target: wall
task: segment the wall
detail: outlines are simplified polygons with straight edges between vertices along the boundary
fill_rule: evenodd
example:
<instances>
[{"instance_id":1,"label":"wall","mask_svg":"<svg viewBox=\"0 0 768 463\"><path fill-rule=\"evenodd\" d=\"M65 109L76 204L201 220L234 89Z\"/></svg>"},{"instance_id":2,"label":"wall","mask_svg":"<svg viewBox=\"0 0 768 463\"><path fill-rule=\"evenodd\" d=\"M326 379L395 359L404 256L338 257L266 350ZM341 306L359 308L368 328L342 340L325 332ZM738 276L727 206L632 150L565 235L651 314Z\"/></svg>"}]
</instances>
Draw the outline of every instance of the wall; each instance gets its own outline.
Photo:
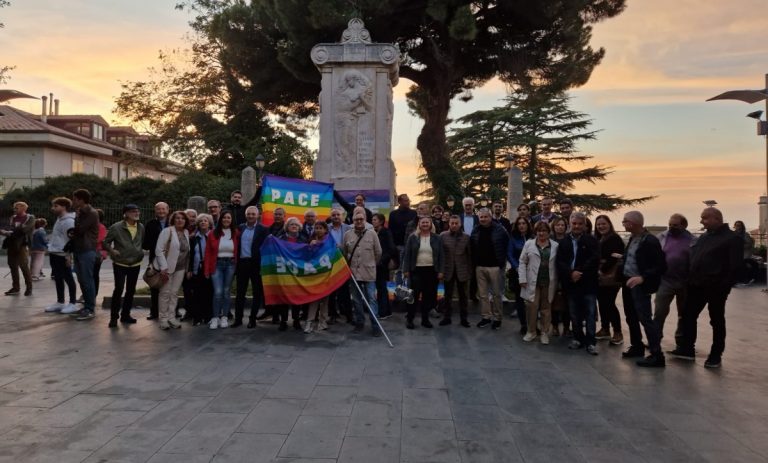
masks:
<instances>
[{"instance_id":1,"label":"wall","mask_svg":"<svg viewBox=\"0 0 768 463\"><path fill-rule=\"evenodd\" d=\"M29 186L35 186L42 183L44 176L43 169L44 161L43 147L0 147L0 183L0 194L4 193L10 189L18 187Z\"/></svg>"}]
</instances>

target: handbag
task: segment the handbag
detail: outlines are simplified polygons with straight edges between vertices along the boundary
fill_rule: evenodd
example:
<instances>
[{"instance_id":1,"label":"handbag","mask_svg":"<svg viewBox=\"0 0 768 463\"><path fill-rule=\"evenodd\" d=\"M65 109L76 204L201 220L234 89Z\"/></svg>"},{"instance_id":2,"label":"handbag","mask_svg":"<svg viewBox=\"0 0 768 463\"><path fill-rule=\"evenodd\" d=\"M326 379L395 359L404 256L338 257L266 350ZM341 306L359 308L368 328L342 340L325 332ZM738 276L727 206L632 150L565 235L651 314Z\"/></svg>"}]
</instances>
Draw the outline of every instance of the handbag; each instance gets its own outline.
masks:
<instances>
[{"instance_id":1,"label":"handbag","mask_svg":"<svg viewBox=\"0 0 768 463\"><path fill-rule=\"evenodd\" d=\"M598 282L599 286L604 287L608 287L621 286L621 283L618 278L618 269L621 267L622 259L618 259L616 263L608 273L598 273Z\"/></svg>"},{"instance_id":2,"label":"handbag","mask_svg":"<svg viewBox=\"0 0 768 463\"><path fill-rule=\"evenodd\" d=\"M151 261L150 264L145 271L142 278L149 287L153 289L160 289L165 283L161 277L161 270L155 269ZM169 237L165 247L166 254L170 246L172 236L169 232Z\"/></svg>"}]
</instances>

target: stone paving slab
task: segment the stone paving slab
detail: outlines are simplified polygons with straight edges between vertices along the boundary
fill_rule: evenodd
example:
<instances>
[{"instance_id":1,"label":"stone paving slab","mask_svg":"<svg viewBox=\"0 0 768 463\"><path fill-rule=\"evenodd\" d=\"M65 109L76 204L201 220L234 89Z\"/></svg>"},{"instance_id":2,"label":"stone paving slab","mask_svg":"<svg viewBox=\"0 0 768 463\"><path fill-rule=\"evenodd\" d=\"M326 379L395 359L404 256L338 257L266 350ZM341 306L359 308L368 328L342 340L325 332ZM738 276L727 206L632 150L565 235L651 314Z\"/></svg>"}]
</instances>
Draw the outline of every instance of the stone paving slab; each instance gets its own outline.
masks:
<instances>
[{"instance_id":1,"label":"stone paving slab","mask_svg":"<svg viewBox=\"0 0 768 463\"><path fill-rule=\"evenodd\" d=\"M555 338L550 346L521 342L516 320L507 319L499 332L457 326L405 330L401 312L383 323L396 347L392 350L379 338L351 334L347 325L335 325L323 333L278 332L274 325L214 331L185 324L181 330L162 332L137 309L138 324L109 331L105 311L89 322L77 322L65 316L42 312L53 299L53 281L36 282L33 297L0 297L0 462L263 462L267 463L510 462L753 462L768 461L768 357L764 340L768 331L768 296L755 287L733 289L728 304L728 341L722 370L702 368L711 333L704 313L700 322L699 358L692 363L669 359L666 370L642 370L620 358L621 349L601 343L599 357L566 349L567 339ZM111 293L111 270L104 266L100 295ZM668 331L663 347L668 348L673 337Z\"/></svg>"}]
</instances>

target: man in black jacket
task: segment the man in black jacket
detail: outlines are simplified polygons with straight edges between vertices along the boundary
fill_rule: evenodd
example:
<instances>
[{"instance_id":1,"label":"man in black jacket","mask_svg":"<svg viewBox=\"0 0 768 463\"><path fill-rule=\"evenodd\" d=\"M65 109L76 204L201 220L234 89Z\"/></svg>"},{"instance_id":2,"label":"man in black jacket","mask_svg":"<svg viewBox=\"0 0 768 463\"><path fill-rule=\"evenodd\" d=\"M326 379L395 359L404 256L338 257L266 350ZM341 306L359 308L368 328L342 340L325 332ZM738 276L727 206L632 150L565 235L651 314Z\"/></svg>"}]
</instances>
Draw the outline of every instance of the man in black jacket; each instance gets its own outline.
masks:
<instances>
[{"instance_id":1,"label":"man in black jacket","mask_svg":"<svg viewBox=\"0 0 768 463\"><path fill-rule=\"evenodd\" d=\"M341 194L334 190L333 193L334 198L341 207L345 210L347 214L344 222L348 224L353 224L352 216L356 207L361 207L364 209L367 223L371 223L372 221L373 212L365 207L365 196L361 193L356 194L354 198L354 206L346 201Z\"/></svg>"},{"instance_id":2,"label":"man in black jacket","mask_svg":"<svg viewBox=\"0 0 768 463\"><path fill-rule=\"evenodd\" d=\"M405 244L406 232L406 228L410 222L416 219L417 215L416 211L410 208L410 200L407 194L402 194L397 197L399 207L391 211L389 217L388 227L391 233L395 245L397 246L401 253Z\"/></svg>"},{"instance_id":3,"label":"man in black jacket","mask_svg":"<svg viewBox=\"0 0 768 463\"><path fill-rule=\"evenodd\" d=\"M242 326L245 298L249 282L252 288L252 296L251 310L247 327L253 329L256 325L256 318L259 308L263 303L263 290L260 269L261 264L260 255L260 249L269 232L266 227L258 223L259 213L255 206L249 206L245 211L246 223L240 225L240 243L236 269L237 287L236 293L234 322L232 328Z\"/></svg>"},{"instance_id":4,"label":"man in black jacket","mask_svg":"<svg viewBox=\"0 0 768 463\"><path fill-rule=\"evenodd\" d=\"M167 203L163 202L157 202L154 207L155 217L147 222L145 226L144 237L142 247L145 250L149 251L149 261L151 266L155 256L155 249L160 232L167 226L167 217L169 213L169 207ZM154 320L158 319L158 309L159 289L150 289L151 300L150 313L146 320Z\"/></svg>"},{"instance_id":5,"label":"man in black jacket","mask_svg":"<svg viewBox=\"0 0 768 463\"><path fill-rule=\"evenodd\" d=\"M623 358L642 357L636 362L639 367L665 367L665 359L660 346L661 337L658 325L654 322L651 301L651 295L657 291L666 268L665 256L658 239L644 228L644 217L639 211L630 211L624 215L622 222L625 229L631 236L624 253L622 298L626 320L630 333L630 347L622 354ZM643 358L645 351L642 341L641 324L646 334L650 356Z\"/></svg>"},{"instance_id":6,"label":"man in black jacket","mask_svg":"<svg viewBox=\"0 0 768 463\"><path fill-rule=\"evenodd\" d=\"M701 215L701 223L707 231L691 247L690 270L687 291L688 296L682 318L682 343L670 353L679 358L695 360L695 344L697 336L697 318L707 305L713 330L713 340L710 353L704 365L708 368L719 368L724 350L726 333L725 322L725 304L731 288L736 282L738 272L742 263L742 242L723 220L722 212L715 208L705 208Z\"/></svg>"},{"instance_id":7,"label":"man in black jacket","mask_svg":"<svg viewBox=\"0 0 768 463\"><path fill-rule=\"evenodd\" d=\"M556 258L557 269L563 288L567 294L569 310L573 326L573 332L574 338L569 345L569 349L579 349L585 346L588 353L592 355L597 355L596 340L596 298L598 286L599 249L597 239L586 232L586 216L582 213L576 212L570 215L570 233L560 243ZM583 327L586 321L586 336Z\"/></svg>"},{"instance_id":8,"label":"man in black jacket","mask_svg":"<svg viewBox=\"0 0 768 463\"><path fill-rule=\"evenodd\" d=\"M242 206L242 191L236 190L231 193L230 199L230 203L225 209L231 211L238 227L246 222L245 212L246 206Z\"/></svg>"},{"instance_id":9,"label":"man in black jacket","mask_svg":"<svg viewBox=\"0 0 768 463\"><path fill-rule=\"evenodd\" d=\"M509 244L509 237L503 227L497 223L493 222L490 210L482 207L478 212L478 225L471 231L470 238L471 253L476 275L478 296L481 302L481 310L482 320L476 325L481 328L490 325L493 330L500 328L502 319L502 295L503 289L501 285L502 280L500 276L503 272L507 261L507 248ZM489 292L494 300L489 300Z\"/></svg>"}]
</instances>

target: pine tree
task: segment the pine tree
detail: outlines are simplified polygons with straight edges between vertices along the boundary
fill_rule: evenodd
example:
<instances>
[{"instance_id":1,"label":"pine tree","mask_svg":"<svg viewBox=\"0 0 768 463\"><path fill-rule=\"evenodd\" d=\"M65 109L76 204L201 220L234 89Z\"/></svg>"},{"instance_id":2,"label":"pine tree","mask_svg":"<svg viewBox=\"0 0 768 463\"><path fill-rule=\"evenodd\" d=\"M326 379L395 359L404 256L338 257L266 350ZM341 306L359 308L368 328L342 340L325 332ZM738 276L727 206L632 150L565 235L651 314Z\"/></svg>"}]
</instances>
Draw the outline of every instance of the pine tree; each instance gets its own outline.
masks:
<instances>
[{"instance_id":1,"label":"pine tree","mask_svg":"<svg viewBox=\"0 0 768 463\"><path fill-rule=\"evenodd\" d=\"M504 166L504 159L511 154L517 166L522 169L524 196L531 199L542 197L562 198L568 196L583 211L611 210L644 202L654 197L630 198L609 194L577 194L573 191L577 182L582 181L593 183L603 180L612 172L610 167L597 164L570 170L571 166L588 163L594 156L579 153L577 145L581 142L595 139L598 131L589 129L592 122L585 114L569 108L570 97L564 93L544 96L515 91L506 98L504 106L472 113L457 120L461 126L454 129L448 141L453 165L461 172L465 194L476 196L485 195L493 199L502 199L506 194L507 176Z\"/></svg>"}]
</instances>

